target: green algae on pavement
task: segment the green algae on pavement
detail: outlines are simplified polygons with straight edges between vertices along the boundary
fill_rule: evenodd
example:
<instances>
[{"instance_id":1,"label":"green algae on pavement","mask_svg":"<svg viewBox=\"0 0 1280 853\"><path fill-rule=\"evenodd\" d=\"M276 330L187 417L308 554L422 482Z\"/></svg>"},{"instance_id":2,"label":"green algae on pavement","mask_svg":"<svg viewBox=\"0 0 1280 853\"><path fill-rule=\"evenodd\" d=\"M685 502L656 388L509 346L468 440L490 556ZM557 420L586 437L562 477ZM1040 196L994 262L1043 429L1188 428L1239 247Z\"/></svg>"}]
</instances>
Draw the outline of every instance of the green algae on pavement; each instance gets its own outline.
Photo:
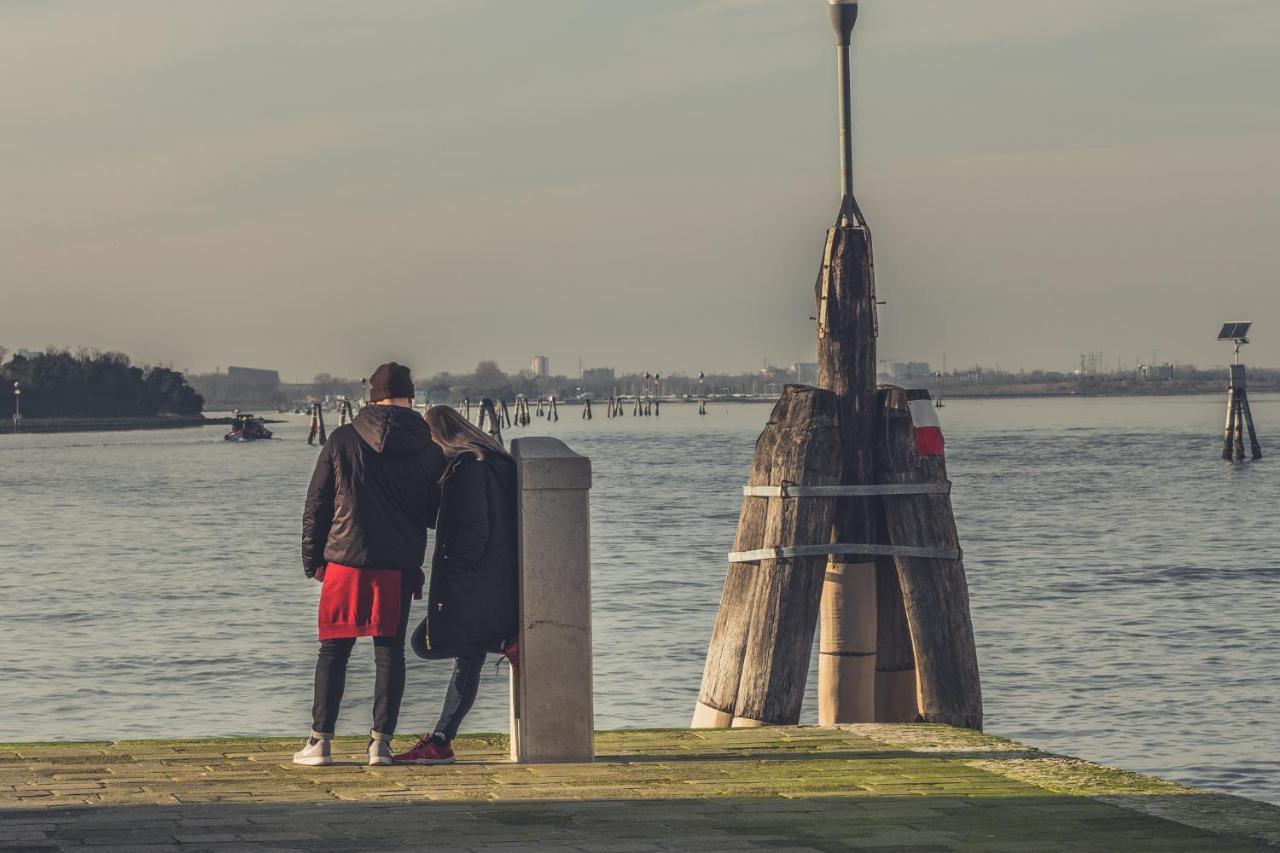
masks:
<instances>
[{"instance_id":1,"label":"green algae on pavement","mask_svg":"<svg viewBox=\"0 0 1280 853\"><path fill-rule=\"evenodd\" d=\"M927 725L863 725L722 730L634 730L597 733L594 764L518 765L508 761L507 739L500 735L463 736L454 743L461 761L451 766L365 767L363 738L337 738L333 767L298 767L289 761L298 739L243 738L0 745L0 849L77 850L312 850L382 849L419 849L429 828L432 849L489 850L569 849L646 850L945 851L1260 851L1280 843L1280 808L1195 790L1154 778L1047 753L980 733Z\"/></svg>"}]
</instances>

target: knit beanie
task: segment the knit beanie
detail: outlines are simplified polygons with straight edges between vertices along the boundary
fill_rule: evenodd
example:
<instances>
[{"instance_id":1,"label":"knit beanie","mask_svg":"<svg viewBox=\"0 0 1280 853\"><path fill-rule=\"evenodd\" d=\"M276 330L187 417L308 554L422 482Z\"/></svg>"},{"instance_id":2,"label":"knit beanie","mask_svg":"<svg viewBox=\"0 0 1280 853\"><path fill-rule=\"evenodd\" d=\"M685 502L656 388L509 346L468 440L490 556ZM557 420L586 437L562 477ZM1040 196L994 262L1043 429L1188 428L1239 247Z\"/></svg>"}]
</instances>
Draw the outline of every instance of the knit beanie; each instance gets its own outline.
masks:
<instances>
[{"instance_id":1,"label":"knit beanie","mask_svg":"<svg viewBox=\"0 0 1280 853\"><path fill-rule=\"evenodd\" d=\"M409 368L395 362L389 362L379 366L371 376L370 381L369 401L373 403L392 398L412 398L416 394Z\"/></svg>"}]
</instances>

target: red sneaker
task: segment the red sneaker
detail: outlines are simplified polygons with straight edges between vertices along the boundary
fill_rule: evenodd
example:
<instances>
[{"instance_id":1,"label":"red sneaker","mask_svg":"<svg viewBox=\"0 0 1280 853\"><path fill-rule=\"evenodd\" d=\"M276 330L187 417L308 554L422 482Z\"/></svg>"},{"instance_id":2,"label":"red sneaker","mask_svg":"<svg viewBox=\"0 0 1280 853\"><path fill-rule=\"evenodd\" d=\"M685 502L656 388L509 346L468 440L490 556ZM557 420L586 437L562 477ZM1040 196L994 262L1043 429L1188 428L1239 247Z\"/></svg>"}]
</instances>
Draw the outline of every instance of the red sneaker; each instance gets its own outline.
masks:
<instances>
[{"instance_id":1,"label":"red sneaker","mask_svg":"<svg viewBox=\"0 0 1280 853\"><path fill-rule=\"evenodd\" d=\"M432 735L428 734L422 737L412 749L407 752L393 756L393 762L403 764L438 765L455 763L455 756L450 746L433 739Z\"/></svg>"},{"instance_id":2,"label":"red sneaker","mask_svg":"<svg viewBox=\"0 0 1280 853\"><path fill-rule=\"evenodd\" d=\"M518 675L519 671L519 648L518 639L513 639L504 643L500 651L502 658L505 658L512 668L513 672Z\"/></svg>"}]
</instances>

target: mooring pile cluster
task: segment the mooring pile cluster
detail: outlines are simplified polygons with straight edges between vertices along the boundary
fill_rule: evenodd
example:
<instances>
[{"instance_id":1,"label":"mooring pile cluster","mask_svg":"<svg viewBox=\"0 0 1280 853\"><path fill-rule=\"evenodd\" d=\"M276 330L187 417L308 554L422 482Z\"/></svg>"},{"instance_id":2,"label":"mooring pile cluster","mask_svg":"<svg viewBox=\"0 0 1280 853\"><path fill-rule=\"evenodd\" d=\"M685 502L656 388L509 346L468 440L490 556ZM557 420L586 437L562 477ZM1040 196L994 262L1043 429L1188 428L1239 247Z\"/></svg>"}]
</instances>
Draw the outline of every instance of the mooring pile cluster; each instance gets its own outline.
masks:
<instances>
[{"instance_id":1,"label":"mooring pile cluster","mask_svg":"<svg viewBox=\"0 0 1280 853\"><path fill-rule=\"evenodd\" d=\"M871 234L853 193L849 48L858 8L856 0L831 0L828 12L837 37L841 165L841 203L836 223L828 232L815 291L820 388L788 385L758 442L693 719L695 728L798 723L815 633L819 628L819 723L928 721L981 729L981 692L966 582L947 480L941 431L927 391L875 387L877 307Z\"/></svg>"}]
</instances>

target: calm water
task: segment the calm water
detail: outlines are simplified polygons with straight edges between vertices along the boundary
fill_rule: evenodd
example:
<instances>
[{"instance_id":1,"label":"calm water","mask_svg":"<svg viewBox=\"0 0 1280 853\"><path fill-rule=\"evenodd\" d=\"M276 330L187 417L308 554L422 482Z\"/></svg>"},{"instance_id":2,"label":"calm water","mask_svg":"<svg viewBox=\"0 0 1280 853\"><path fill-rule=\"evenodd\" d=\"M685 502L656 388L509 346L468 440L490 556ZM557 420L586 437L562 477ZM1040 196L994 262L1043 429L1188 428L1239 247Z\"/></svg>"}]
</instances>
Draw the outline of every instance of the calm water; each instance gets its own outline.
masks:
<instances>
[{"instance_id":1,"label":"calm water","mask_svg":"<svg viewBox=\"0 0 1280 853\"><path fill-rule=\"evenodd\" d=\"M988 730L1050 749L1280 803L1280 724L1276 724L1280 607L1279 460L1233 466L1218 460L1221 402L1217 398L952 402L942 411L982 663ZM318 585L303 578L297 553L301 502L317 450L305 445L306 419L293 418L270 443L235 445L220 441L221 428L170 432L0 437L0 649L0 740L306 733ZM658 417L582 422L570 407L552 427L537 419L528 431L554 434L594 460L593 529L597 726L602 727L688 725L754 440L768 416L765 405L717 406L700 419L694 406L670 406ZM449 665L411 661L402 732L430 727L442 696ZM366 640L353 660L342 732L368 728L372 654ZM491 731L505 726L505 677L487 676L468 728ZM1280 455L1280 399L1253 401L1264 444Z\"/></svg>"}]
</instances>

